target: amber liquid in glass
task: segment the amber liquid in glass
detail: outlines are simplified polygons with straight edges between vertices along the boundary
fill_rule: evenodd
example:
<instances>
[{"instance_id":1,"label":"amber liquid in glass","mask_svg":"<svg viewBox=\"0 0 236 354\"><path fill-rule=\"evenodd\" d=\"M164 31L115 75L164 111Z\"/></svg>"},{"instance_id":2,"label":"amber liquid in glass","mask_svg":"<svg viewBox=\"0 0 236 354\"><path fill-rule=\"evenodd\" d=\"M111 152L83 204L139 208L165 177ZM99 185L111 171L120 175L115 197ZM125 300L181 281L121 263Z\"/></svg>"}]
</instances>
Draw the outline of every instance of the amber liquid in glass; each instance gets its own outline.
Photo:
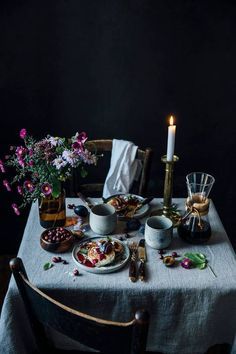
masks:
<instances>
[{"instance_id":1,"label":"amber liquid in glass","mask_svg":"<svg viewBox=\"0 0 236 354\"><path fill-rule=\"evenodd\" d=\"M47 228L59 226L64 226L66 221L66 217L65 198L65 194L63 193L57 198L51 198L53 197L46 198L42 198L39 202L39 211L40 225L45 228Z\"/></svg>"},{"instance_id":2,"label":"amber liquid in glass","mask_svg":"<svg viewBox=\"0 0 236 354\"><path fill-rule=\"evenodd\" d=\"M178 228L178 233L180 237L181 238L185 241L194 244L202 244L206 243L209 239L211 235L211 228L210 223L204 220L201 220L201 228L198 224L198 219L199 218L191 216L186 222L179 225Z\"/></svg>"}]
</instances>

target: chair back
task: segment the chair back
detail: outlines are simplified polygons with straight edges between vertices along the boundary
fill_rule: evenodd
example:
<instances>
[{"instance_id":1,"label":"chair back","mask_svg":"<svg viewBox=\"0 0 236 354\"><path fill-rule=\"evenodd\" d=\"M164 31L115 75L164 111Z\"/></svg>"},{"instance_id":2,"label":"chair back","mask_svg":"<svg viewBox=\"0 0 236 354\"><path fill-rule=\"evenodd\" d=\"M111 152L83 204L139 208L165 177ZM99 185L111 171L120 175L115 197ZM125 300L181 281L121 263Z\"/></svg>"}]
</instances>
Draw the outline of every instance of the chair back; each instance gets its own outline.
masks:
<instances>
[{"instance_id":1,"label":"chair back","mask_svg":"<svg viewBox=\"0 0 236 354\"><path fill-rule=\"evenodd\" d=\"M152 159L152 154L153 152L151 148L147 148L143 150L138 148L136 158L142 161L142 168L140 176L138 182L134 182L131 193L133 192L139 195L144 196L146 195L148 184ZM74 176L73 188L77 190L76 191L75 196L79 192L87 196L101 196L102 194L105 179L101 182L95 181L94 182L83 184L76 173ZM86 147L91 151L95 152L99 155L104 155L104 158L108 153L109 159L108 163L109 165L112 148L112 139L102 139L100 140L91 140L86 142ZM104 178L104 166L107 174L108 170L102 163L101 169L103 169L102 173ZM102 159L98 163L98 169L100 164Z\"/></svg>"},{"instance_id":2,"label":"chair back","mask_svg":"<svg viewBox=\"0 0 236 354\"><path fill-rule=\"evenodd\" d=\"M54 344L47 335L47 331L48 327L53 329L73 339L104 354L132 354L140 354L145 352L149 319L148 313L142 309L136 312L134 318L129 322L114 322L94 317L78 311L66 306L47 295L32 284L28 279L22 260L19 258L15 258L10 261L10 266L20 293L23 300L26 311L29 318L36 341L40 353L51 353L54 349Z\"/></svg>"}]
</instances>

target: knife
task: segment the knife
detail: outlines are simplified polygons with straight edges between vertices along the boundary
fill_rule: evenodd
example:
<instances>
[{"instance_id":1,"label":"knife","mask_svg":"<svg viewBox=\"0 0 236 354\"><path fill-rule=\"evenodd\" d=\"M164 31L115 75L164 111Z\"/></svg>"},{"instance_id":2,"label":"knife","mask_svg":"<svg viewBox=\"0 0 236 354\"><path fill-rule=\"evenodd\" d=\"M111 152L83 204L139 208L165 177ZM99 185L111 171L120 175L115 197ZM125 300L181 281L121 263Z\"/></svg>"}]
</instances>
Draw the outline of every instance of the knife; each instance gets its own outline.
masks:
<instances>
[{"instance_id":1,"label":"knife","mask_svg":"<svg viewBox=\"0 0 236 354\"><path fill-rule=\"evenodd\" d=\"M140 264L138 271L138 275L140 280L143 281L145 280L145 266L146 258L145 243L145 239L141 239L139 242L138 249L138 257L141 263Z\"/></svg>"},{"instance_id":2,"label":"knife","mask_svg":"<svg viewBox=\"0 0 236 354\"><path fill-rule=\"evenodd\" d=\"M136 282L137 278L136 265L136 260L137 248L137 244L134 242L132 242L129 246L131 252L131 256L129 268L129 280L133 282Z\"/></svg>"}]
</instances>

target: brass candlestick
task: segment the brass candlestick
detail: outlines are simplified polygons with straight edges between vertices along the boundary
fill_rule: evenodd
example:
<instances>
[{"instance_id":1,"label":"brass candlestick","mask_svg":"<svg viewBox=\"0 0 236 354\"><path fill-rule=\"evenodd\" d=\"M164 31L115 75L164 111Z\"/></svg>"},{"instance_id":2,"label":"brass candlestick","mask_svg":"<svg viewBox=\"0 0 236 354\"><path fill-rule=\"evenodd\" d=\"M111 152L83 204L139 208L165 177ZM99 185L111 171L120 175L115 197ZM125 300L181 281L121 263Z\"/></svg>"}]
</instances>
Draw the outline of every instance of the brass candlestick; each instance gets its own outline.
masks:
<instances>
[{"instance_id":1,"label":"brass candlestick","mask_svg":"<svg viewBox=\"0 0 236 354\"><path fill-rule=\"evenodd\" d=\"M157 210L152 213L152 215L163 215L171 219L173 223L173 226L177 226L179 222L180 218L180 214L176 211L172 204L173 181L173 179L174 163L178 161L179 157L175 155L173 156L173 160L171 161L167 161L167 156L165 155L161 157L161 161L166 164L165 165L165 174L164 191L163 204L163 208Z\"/></svg>"},{"instance_id":2,"label":"brass candlestick","mask_svg":"<svg viewBox=\"0 0 236 354\"><path fill-rule=\"evenodd\" d=\"M178 156L174 155L172 161L167 161L166 155L163 155L161 159L162 162L165 163L165 176L164 189L163 208L163 213L166 217L170 217L172 214L173 209L172 204L173 181L173 179L174 163L178 161L179 160Z\"/></svg>"}]
</instances>

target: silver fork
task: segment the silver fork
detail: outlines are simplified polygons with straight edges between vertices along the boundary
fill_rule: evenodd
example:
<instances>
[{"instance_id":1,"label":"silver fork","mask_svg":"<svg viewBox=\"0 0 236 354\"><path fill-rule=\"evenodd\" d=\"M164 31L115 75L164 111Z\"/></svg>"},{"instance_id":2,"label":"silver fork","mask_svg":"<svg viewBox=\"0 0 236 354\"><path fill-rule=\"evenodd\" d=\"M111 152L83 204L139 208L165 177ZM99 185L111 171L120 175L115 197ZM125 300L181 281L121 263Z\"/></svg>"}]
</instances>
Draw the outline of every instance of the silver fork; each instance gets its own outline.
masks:
<instances>
[{"instance_id":1,"label":"silver fork","mask_svg":"<svg viewBox=\"0 0 236 354\"><path fill-rule=\"evenodd\" d=\"M129 248L131 253L131 258L129 268L129 277L130 281L135 282L136 282L137 278L136 262L137 256L137 244L136 242L132 242L129 244Z\"/></svg>"}]
</instances>

